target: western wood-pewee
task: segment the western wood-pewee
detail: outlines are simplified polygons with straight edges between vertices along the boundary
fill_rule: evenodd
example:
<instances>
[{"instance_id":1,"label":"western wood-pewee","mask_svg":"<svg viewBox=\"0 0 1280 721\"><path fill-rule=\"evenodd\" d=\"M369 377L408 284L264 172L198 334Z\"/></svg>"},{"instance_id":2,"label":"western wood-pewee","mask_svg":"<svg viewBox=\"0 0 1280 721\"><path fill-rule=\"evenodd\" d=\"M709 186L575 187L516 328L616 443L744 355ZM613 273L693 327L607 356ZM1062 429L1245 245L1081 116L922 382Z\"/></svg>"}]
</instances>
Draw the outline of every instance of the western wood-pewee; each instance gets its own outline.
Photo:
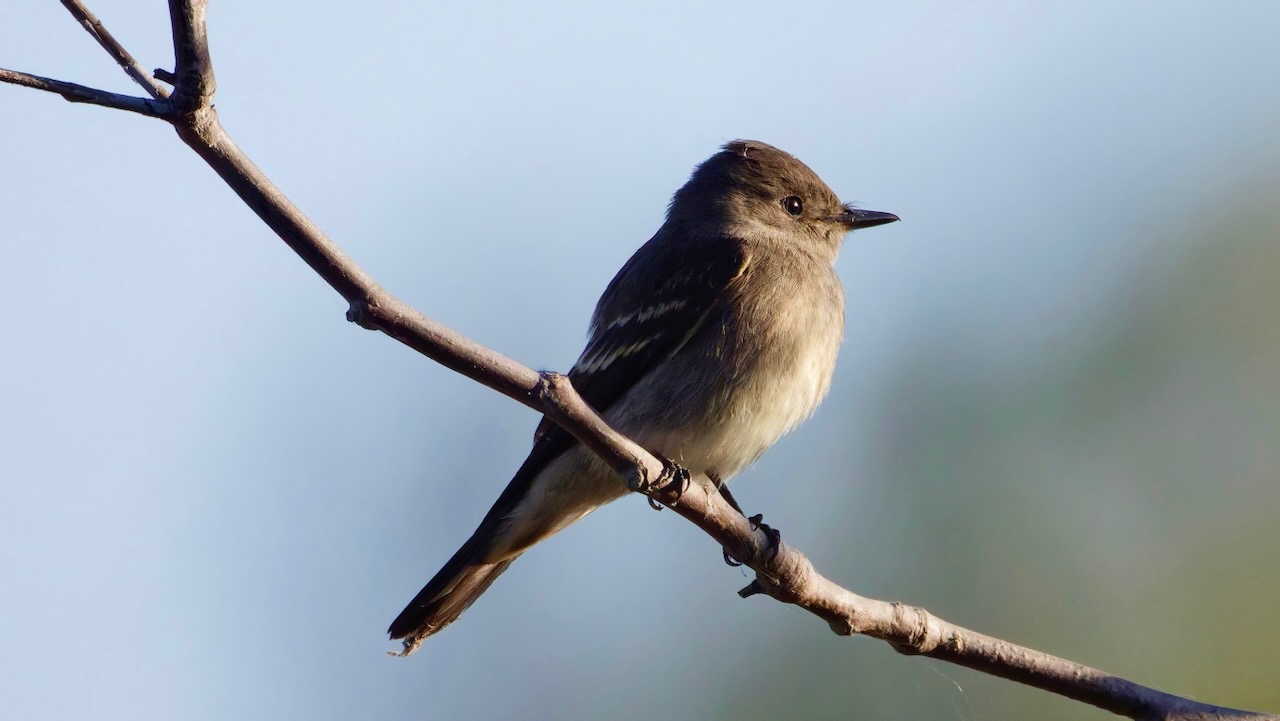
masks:
<instances>
[{"instance_id":1,"label":"western wood-pewee","mask_svg":"<svg viewBox=\"0 0 1280 721\"><path fill-rule=\"evenodd\" d=\"M589 342L569 374L575 388L613 427L658 456L672 460L717 487L758 458L771 445L809 416L827 393L843 332L843 291L833 265L847 231L898 221L896 215L846 206L810 168L791 155L758 141L733 141L696 168L688 182L673 195L664 225L623 266L600 298L591 322ZM390 637L403 640L405 654L458 618L523 551L628 491L612 470L560 428L544 419L538 428L531 453L470 538L389 626Z\"/></svg>"}]
</instances>

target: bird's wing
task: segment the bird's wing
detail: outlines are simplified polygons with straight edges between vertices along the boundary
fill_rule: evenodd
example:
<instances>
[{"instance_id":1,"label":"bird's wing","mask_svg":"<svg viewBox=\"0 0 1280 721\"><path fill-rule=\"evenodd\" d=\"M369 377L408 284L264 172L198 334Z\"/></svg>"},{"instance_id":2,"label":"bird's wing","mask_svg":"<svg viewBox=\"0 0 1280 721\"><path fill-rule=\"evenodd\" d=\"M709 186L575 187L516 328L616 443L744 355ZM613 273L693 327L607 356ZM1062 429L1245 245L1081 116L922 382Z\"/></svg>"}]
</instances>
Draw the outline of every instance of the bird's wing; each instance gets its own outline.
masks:
<instances>
[{"instance_id":1,"label":"bird's wing","mask_svg":"<svg viewBox=\"0 0 1280 721\"><path fill-rule=\"evenodd\" d=\"M652 252L638 252L620 271L602 297L594 316L588 345L567 375L578 394L600 413L606 411L657 364L676 353L699 330L724 297L727 286L745 272L749 258L741 246L729 239L717 239L671 247L664 243ZM559 427L544 417L534 436L539 443Z\"/></svg>"},{"instance_id":2,"label":"bird's wing","mask_svg":"<svg viewBox=\"0 0 1280 721\"><path fill-rule=\"evenodd\" d=\"M700 329L722 300L728 285L746 271L750 257L736 240L716 238L680 244L648 242L626 263L611 282L597 305L587 346L568 375L577 393L600 413L607 410L658 363L677 352ZM481 529L509 514L524 497L538 472L576 442L573 436L545 417L536 430L533 450L484 519Z\"/></svg>"}]
</instances>

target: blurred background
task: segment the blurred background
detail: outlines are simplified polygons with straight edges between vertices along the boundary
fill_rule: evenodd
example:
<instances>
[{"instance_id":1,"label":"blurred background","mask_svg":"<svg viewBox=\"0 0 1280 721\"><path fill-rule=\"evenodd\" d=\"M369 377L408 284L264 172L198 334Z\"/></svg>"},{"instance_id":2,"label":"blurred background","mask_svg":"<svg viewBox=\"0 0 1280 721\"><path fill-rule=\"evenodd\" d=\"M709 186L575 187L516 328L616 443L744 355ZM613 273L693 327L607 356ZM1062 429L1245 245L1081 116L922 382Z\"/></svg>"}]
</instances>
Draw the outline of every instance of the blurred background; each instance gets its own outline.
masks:
<instances>
[{"instance_id":1,"label":"blurred background","mask_svg":"<svg viewBox=\"0 0 1280 721\"><path fill-rule=\"evenodd\" d=\"M578 354L593 303L618 267L660 224L667 201L695 164L735 137L759 138L797 154L847 200L901 215L905 222L851 235L838 265L848 294L847 336L832 393L820 413L736 480L735 493L836 580L865 595L919 604L952 621L1203 701L1280 712L1280 213L1279 5L1272 3L651 3L632 9L588 3L374 3L213 3L210 26L223 124L265 171L378 280L426 313L529 366L566 369ZM344 305L160 122L0 86L0 338L0 707L10 719L313 718L1100 719L1105 713L929 659L901 657L880 641L838 638L803 611L733 594L750 579L686 521L626 498L525 555L463 619L406 660L386 657L385 626L473 528L525 455L536 414L343 319ZM0 65L134 94L138 91L56 2L10 0L0 12ZM167 14L158 2L103 0L90 6L147 68L171 65Z\"/></svg>"}]
</instances>

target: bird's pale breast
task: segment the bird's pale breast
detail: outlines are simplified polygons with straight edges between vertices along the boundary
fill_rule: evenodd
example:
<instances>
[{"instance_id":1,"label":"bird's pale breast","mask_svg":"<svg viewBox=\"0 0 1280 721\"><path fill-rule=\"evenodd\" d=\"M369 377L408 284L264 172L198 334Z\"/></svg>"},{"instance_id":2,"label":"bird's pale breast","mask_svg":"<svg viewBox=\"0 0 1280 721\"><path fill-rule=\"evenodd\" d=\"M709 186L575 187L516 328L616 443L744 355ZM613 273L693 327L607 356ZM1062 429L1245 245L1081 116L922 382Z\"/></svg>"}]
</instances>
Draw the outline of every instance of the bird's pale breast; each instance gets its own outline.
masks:
<instances>
[{"instance_id":1,"label":"bird's pale breast","mask_svg":"<svg viewBox=\"0 0 1280 721\"><path fill-rule=\"evenodd\" d=\"M707 472L727 480L759 457L765 450L811 415L828 391L843 330L843 291L829 260L799 250L756 254L766 259L751 263L740 287L734 289L726 313L710 318L696 341L682 351L678 371L708 381L678 389L668 401L668 415L688 418L668 431L649 433L637 428L638 441L655 452L671 457L695 472Z\"/></svg>"}]
</instances>

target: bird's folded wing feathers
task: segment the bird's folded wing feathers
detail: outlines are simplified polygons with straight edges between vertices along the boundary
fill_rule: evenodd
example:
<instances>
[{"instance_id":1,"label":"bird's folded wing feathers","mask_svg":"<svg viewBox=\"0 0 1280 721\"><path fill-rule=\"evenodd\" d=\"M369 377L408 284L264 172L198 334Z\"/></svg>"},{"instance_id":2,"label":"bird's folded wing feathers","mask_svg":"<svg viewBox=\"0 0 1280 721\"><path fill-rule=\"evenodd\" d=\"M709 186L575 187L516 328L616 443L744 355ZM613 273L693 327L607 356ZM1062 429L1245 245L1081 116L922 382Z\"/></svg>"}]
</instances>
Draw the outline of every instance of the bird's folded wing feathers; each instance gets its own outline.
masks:
<instances>
[{"instance_id":1,"label":"bird's folded wing feathers","mask_svg":"<svg viewBox=\"0 0 1280 721\"><path fill-rule=\"evenodd\" d=\"M737 242L722 237L675 247L642 248L620 271L602 297L595 314L588 344L568 375L577 393L599 412L604 412L662 360L676 354L724 300L727 286L746 271L749 257ZM549 419L542 420L534 437L540 443L560 429ZM659 281L656 287L639 287L646 279Z\"/></svg>"},{"instance_id":2,"label":"bird's folded wing feathers","mask_svg":"<svg viewBox=\"0 0 1280 721\"><path fill-rule=\"evenodd\" d=\"M587 346L568 376L577 392L598 412L605 411L658 364L678 351L698 331L721 304L731 283L746 272L750 257L737 241L717 236L703 241L693 241L673 247L651 241L635 254L610 283L597 306ZM534 445L528 457L486 515L474 538L483 538L524 499L539 472L576 442L573 436L545 417L536 430Z\"/></svg>"}]
</instances>

